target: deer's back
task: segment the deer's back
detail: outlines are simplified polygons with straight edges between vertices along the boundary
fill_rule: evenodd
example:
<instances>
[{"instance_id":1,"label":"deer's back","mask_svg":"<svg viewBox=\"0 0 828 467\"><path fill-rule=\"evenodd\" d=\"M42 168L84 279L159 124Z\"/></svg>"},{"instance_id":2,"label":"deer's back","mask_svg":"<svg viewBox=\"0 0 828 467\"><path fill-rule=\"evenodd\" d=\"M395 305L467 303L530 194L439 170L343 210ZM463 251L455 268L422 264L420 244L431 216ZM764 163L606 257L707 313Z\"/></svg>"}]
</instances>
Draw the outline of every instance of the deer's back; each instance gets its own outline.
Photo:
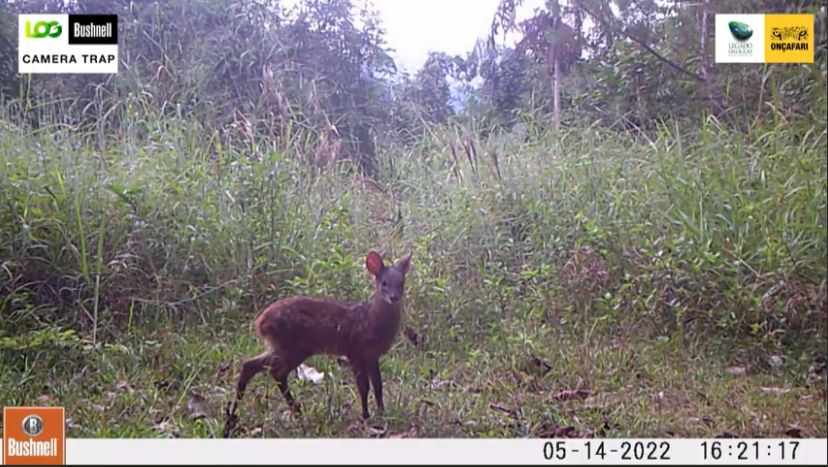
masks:
<instances>
[{"instance_id":1,"label":"deer's back","mask_svg":"<svg viewBox=\"0 0 828 467\"><path fill-rule=\"evenodd\" d=\"M367 316L367 305L360 303L345 303L323 298L299 296L281 300L270 305L260 314L255 323L256 332L274 348L283 351L310 355L320 353L346 354L356 345L362 324Z\"/></svg>"}]
</instances>

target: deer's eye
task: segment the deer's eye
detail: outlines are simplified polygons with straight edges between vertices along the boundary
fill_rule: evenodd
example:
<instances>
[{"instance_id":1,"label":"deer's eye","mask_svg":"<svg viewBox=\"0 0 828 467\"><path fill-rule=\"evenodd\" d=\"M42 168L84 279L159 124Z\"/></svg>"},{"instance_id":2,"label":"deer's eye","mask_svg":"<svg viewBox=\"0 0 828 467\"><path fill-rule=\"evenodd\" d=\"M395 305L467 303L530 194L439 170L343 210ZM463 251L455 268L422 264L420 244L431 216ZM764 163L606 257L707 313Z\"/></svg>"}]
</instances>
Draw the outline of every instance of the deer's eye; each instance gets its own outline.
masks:
<instances>
[{"instance_id":1,"label":"deer's eye","mask_svg":"<svg viewBox=\"0 0 828 467\"><path fill-rule=\"evenodd\" d=\"M382 283L383 286L387 286L387 281L385 280L383 280Z\"/></svg>"}]
</instances>

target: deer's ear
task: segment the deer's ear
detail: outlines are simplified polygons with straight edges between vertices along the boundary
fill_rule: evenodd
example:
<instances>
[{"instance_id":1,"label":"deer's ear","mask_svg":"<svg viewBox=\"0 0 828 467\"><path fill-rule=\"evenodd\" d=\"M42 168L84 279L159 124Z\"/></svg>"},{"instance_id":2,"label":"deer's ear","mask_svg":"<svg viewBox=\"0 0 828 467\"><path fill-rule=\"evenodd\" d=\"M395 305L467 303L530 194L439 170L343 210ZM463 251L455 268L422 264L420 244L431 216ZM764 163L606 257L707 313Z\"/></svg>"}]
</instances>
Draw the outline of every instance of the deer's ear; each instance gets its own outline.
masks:
<instances>
[{"instance_id":1,"label":"deer's ear","mask_svg":"<svg viewBox=\"0 0 828 467\"><path fill-rule=\"evenodd\" d=\"M409 270L411 261L412 254L411 252L399 259L395 265L396 268L400 270L403 274L407 274Z\"/></svg>"},{"instance_id":2,"label":"deer's ear","mask_svg":"<svg viewBox=\"0 0 828 467\"><path fill-rule=\"evenodd\" d=\"M375 276L377 276L382 271L384 267L382 258L376 251L370 251L366 259L366 267L369 272Z\"/></svg>"}]
</instances>

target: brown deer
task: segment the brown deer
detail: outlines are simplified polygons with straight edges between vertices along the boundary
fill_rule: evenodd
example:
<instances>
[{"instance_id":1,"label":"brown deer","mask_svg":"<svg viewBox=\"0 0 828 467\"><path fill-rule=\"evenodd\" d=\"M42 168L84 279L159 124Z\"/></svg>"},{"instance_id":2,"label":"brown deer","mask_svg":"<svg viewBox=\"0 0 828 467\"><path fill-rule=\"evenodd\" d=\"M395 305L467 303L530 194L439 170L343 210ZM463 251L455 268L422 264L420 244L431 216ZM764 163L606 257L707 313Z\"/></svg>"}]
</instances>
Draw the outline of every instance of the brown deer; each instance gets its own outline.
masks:
<instances>
[{"instance_id":1,"label":"brown deer","mask_svg":"<svg viewBox=\"0 0 828 467\"><path fill-rule=\"evenodd\" d=\"M301 412L300 406L291 395L288 385L288 375L308 358L320 354L347 357L353 370L360 396L363 419L369 419L368 402L369 382L373 387L378 414L384 411L379 358L390 349L400 328L406 277L410 267L411 252L387 267L378 253L371 251L366 257L366 268L374 276L375 290L373 301L360 303L345 303L328 299L299 296L276 301L263 310L254 323L257 336L265 342L266 350L258 356L243 360L238 378L236 398L228 408L228 425L231 417L235 418L235 411L251 378L268 367L288 405L297 413Z\"/></svg>"}]
</instances>

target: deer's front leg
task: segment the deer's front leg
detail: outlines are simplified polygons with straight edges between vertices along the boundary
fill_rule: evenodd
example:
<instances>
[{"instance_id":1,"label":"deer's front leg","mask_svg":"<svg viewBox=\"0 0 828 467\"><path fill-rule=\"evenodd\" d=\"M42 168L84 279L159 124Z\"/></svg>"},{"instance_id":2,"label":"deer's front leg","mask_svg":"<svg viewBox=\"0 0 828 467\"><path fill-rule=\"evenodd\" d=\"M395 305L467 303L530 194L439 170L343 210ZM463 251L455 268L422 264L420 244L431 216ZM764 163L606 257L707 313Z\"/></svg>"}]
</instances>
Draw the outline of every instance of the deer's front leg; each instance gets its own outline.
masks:
<instances>
[{"instance_id":1,"label":"deer's front leg","mask_svg":"<svg viewBox=\"0 0 828 467\"><path fill-rule=\"evenodd\" d=\"M375 360L367 365L368 374L373 387L378 411L380 415L384 412L383 393L381 374L378 360Z\"/></svg>"},{"instance_id":2,"label":"deer's front leg","mask_svg":"<svg viewBox=\"0 0 828 467\"><path fill-rule=\"evenodd\" d=\"M362 418L367 420L370 416L368 409L369 378L367 369L365 364L361 362L358 363L354 362L354 374L359 392L362 409Z\"/></svg>"}]
</instances>

